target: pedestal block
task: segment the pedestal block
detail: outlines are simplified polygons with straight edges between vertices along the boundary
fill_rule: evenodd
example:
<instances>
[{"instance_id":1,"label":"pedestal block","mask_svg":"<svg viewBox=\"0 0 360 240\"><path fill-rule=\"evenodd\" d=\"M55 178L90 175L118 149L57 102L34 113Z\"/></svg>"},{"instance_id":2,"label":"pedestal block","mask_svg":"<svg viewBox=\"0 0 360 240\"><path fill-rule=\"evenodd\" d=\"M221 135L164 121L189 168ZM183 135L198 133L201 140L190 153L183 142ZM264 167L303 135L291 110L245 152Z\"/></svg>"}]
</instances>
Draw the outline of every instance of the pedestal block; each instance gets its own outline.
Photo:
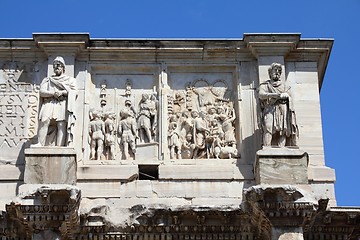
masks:
<instances>
[{"instance_id":1,"label":"pedestal block","mask_svg":"<svg viewBox=\"0 0 360 240\"><path fill-rule=\"evenodd\" d=\"M146 143L138 144L136 147L135 159L137 160L141 158L142 156L145 160L146 161L158 161L158 143L153 142L151 143ZM145 158L143 157L146 156Z\"/></svg>"},{"instance_id":2,"label":"pedestal block","mask_svg":"<svg viewBox=\"0 0 360 240\"><path fill-rule=\"evenodd\" d=\"M77 169L76 160L76 153L73 148L63 147L35 147L31 148L25 149L25 160L26 164L25 167L24 182L28 184L76 184L76 173Z\"/></svg>"},{"instance_id":3,"label":"pedestal block","mask_svg":"<svg viewBox=\"0 0 360 240\"><path fill-rule=\"evenodd\" d=\"M307 171L308 161L308 154L303 151L298 149L284 148L264 148L264 149L257 151L254 169L256 184L308 184L308 175Z\"/></svg>"}]
</instances>

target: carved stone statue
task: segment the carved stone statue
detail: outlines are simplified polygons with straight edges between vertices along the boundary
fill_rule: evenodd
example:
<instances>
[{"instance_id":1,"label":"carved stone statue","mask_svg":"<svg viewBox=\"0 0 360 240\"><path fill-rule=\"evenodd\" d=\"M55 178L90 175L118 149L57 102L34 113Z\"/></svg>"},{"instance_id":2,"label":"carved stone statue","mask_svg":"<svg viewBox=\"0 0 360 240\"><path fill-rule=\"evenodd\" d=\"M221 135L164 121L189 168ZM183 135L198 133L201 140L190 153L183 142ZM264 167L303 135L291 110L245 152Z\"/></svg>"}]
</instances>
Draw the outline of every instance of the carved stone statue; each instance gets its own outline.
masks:
<instances>
[{"instance_id":1,"label":"carved stone statue","mask_svg":"<svg viewBox=\"0 0 360 240\"><path fill-rule=\"evenodd\" d=\"M124 108L120 113L121 119L119 123L118 132L120 136L120 144L122 145L122 149L124 157L126 160L130 158L130 155L134 155L136 151L136 139L138 139L139 138L137 132L137 125L136 120L132 117L133 112L128 108Z\"/></svg>"},{"instance_id":2,"label":"carved stone statue","mask_svg":"<svg viewBox=\"0 0 360 240\"><path fill-rule=\"evenodd\" d=\"M143 93L142 98L139 104L139 110L137 122L140 140L141 143L148 142L153 142L154 140L154 136L156 135L157 121L157 102L154 95Z\"/></svg>"},{"instance_id":3,"label":"carved stone statue","mask_svg":"<svg viewBox=\"0 0 360 240\"><path fill-rule=\"evenodd\" d=\"M197 111L193 111L192 110L191 115L193 119L193 136L194 142L196 147L194 151L194 158L200 158L206 154L207 143L206 139L209 133L209 129L207 127L207 123L205 120L205 116L204 112L200 112L200 115Z\"/></svg>"},{"instance_id":4,"label":"carved stone statue","mask_svg":"<svg viewBox=\"0 0 360 240\"><path fill-rule=\"evenodd\" d=\"M115 159L115 129L115 113L111 112L109 112L105 114L105 123L104 121L105 127L105 151L107 154L107 158L111 160L114 159Z\"/></svg>"},{"instance_id":5,"label":"carved stone statue","mask_svg":"<svg viewBox=\"0 0 360 240\"><path fill-rule=\"evenodd\" d=\"M50 145L63 146L67 146L71 144L73 140L73 129L75 121L74 109L75 105L75 100L77 95L76 80L73 78L65 75L65 60L59 56L53 60L53 67L54 73L51 77L46 77L42 82L40 86L40 96L42 100L40 113L39 114L39 121L38 142L37 146L45 146Z\"/></svg>"},{"instance_id":6,"label":"carved stone statue","mask_svg":"<svg viewBox=\"0 0 360 240\"><path fill-rule=\"evenodd\" d=\"M181 159L181 146L182 144L180 139L180 135L178 130L178 126L176 122L171 122L169 126L168 135L168 145L170 152L170 158L175 159L173 158Z\"/></svg>"},{"instance_id":7,"label":"carved stone statue","mask_svg":"<svg viewBox=\"0 0 360 240\"><path fill-rule=\"evenodd\" d=\"M104 122L101 118L100 112L98 110L94 110L91 112L92 118L89 124L89 128L90 146L91 150L90 159L95 160L93 159L100 160L101 156L103 152L104 139L105 133L105 126Z\"/></svg>"},{"instance_id":8,"label":"carved stone statue","mask_svg":"<svg viewBox=\"0 0 360 240\"><path fill-rule=\"evenodd\" d=\"M224 141L226 145L230 145L231 146L236 147L235 128L233 127L233 123L236 118L235 111L233 108L232 112L232 116L227 116L223 114L219 115L219 117L222 122L222 130L224 133Z\"/></svg>"},{"instance_id":9,"label":"carved stone statue","mask_svg":"<svg viewBox=\"0 0 360 240\"><path fill-rule=\"evenodd\" d=\"M275 146L284 147L285 145L290 146L297 146L298 128L296 122L296 118L292 100L290 88L283 83L280 78L282 71L282 66L278 63L272 63L268 71L270 79L259 85L259 95L262 111L263 146Z\"/></svg>"}]
</instances>

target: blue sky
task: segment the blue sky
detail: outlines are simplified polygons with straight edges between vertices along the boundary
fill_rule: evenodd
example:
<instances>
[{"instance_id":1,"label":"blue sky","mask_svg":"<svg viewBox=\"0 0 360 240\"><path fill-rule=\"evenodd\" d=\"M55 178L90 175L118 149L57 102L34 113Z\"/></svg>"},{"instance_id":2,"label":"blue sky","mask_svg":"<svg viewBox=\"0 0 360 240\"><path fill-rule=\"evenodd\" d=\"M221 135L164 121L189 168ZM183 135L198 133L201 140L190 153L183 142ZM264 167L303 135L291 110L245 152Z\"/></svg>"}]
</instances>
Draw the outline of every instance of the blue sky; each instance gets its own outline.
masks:
<instances>
[{"instance_id":1,"label":"blue sky","mask_svg":"<svg viewBox=\"0 0 360 240\"><path fill-rule=\"evenodd\" d=\"M243 1L239 0L166 0L132 0L124 1L118 0L88 1L64 0L56 1L0 0L2 10L0 16L1 25L0 38L31 38L33 32L88 32L92 38L242 38L244 33L302 33L301 38L331 38L335 40L321 92L321 102L326 165L336 169L337 180L336 191L338 205L351 206L360 206L360 158L356 153L356 149L360 148L360 110L359 103L360 91L359 66L360 62L357 58L360 54L358 42L360 38L360 0L299 0L295 1L287 0L272 1L266 0Z\"/></svg>"}]
</instances>

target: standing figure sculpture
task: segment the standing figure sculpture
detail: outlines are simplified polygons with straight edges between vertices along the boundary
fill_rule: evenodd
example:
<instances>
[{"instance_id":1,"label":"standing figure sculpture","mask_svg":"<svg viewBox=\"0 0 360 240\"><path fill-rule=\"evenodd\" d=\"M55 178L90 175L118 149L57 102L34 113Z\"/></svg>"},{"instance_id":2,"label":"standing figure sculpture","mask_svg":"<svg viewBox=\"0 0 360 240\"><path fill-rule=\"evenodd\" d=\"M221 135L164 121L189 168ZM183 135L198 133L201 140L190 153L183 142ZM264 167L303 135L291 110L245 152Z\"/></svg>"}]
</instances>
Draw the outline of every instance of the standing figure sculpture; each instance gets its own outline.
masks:
<instances>
[{"instance_id":1,"label":"standing figure sculpture","mask_svg":"<svg viewBox=\"0 0 360 240\"><path fill-rule=\"evenodd\" d=\"M104 121L105 127L105 151L107 154L107 158L111 160L115 159L115 117L116 119L115 113L111 112L109 112L105 114L105 123Z\"/></svg>"},{"instance_id":2,"label":"standing figure sculpture","mask_svg":"<svg viewBox=\"0 0 360 240\"><path fill-rule=\"evenodd\" d=\"M91 111L92 118L89 124L89 128L90 146L91 151L90 155L90 159L92 160L97 159L95 160L100 160L103 152L104 139L105 133L105 126L104 122L101 118L100 112L96 110Z\"/></svg>"},{"instance_id":3,"label":"standing figure sculpture","mask_svg":"<svg viewBox=\"0 0 360 240\"><path fill-rule=\"evenodd\" d=\"M182 142L181 142L178 130L178 126L176 122L172 122L169 124L168 137L168 144L170 152L170 158L173 159L181 159L181 148Z\"/></svg>"},{"instance_id":4,"label":"standing figure sculpture","mask_svg":"<svg viewBox=\"0 0 360 240\"><path fill-rule=\"evenodd\" d=\"M206 138L210 131L207 127L207 124L205 120L205 114L206 113L202 112L199 113L195 110L191 112L191 115L193 119L193 139L196 147L194 151L193 156L195 158L200 158L206 155L209 146L207 146Z\"/></svg>"},{"instance_id":5,"label":"standing figure sculpture","mask_svg":"<svg viewBox=\"0 0 360 240\"><path fill-rule=\"evenodd\" d=\"M259 85L259 97L262 109L263 146L274 146L284 147L285 145L290 146L297 146L298 128L296 122L296 118L291 95L290 87L288 87L282 82L280 78L282 71L282 66L278 63L272 63L268 71L270 79Z\"/></svg>"},{"instance_id":6,"label":"standing figure sculpture","mask_svg":"<svg viewBox=\"0 0 360 240\"><path fill-rule=\"evenodd\" d=\"M137 121L140 139L140 142L152 142L154 139L153 134L154 136L156 132L157 122L157 105L155 100L149 95L151 94L143 93L142 98L139 104L139 110L138 117Z\"/></svg>"},{"instance_id":7,"label":"standing figure sculpture","mask_svg":"<svg viewBox=\"0 0 360 240\"><path fill-rule=\"evenodd\" d=\"M39 118L38 145L41 146L53 145L60 146L69 146L73 141L73 129L75 121L74 109L75 107L75 100L77 95L76 80L69 76L65 75L65 60L59 56L53 60L53 67L54 73L52 76L44 78L40 86L40 95L42 102Z\"/></svg>"},{"instance_id":8,"label":"standing figure sculpture","mask_svg":"<svg viewBox=\"0 0 360 240\"><path fill-rule=\"evenodd\" d=\"M132 116L132 111L131 113L129 109L125 108L120 112L121 121L120 119L118 130L118 134L122 137L120 137L120 144L122 145L122 149L124 157L127 161L130 157L130 154L135 156L136 150L136 139L138 139L137 130L137 125L135 120Z\"/></svg>"},{"instance_id":9,"label":"standing figure sculpture","mask_svg":"<svg viewBox=\"0 0 360 240\"><path fill-rule=\"evenodd\" d=\"M222 120L222 130L224 133L224 141L226 145L232 146L235 148L236 148L236 144L235 129L233 125L233 123L235 120L236 118L235 111L233 108L232 112L232 116L226 116L225 114L221 114L220 117L221 122Z\"/></svg>"}]
</instances>

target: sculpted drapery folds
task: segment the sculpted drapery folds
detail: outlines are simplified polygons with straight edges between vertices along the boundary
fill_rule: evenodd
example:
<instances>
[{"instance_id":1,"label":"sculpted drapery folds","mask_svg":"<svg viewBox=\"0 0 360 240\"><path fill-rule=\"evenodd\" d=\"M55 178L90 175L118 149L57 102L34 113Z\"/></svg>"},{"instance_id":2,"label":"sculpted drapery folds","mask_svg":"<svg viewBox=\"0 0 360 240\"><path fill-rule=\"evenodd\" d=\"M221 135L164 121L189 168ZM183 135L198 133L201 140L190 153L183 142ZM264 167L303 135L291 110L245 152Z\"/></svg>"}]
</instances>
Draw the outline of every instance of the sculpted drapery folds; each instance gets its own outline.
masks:
<instances>
[{"instance_id":1,"label":"sculpted drapery folds","mask_svg":"<svg viewBox=\"0 0 360 240\"><path fill-rule=\"evenodd\" d=\"M74 113L75 101L77 94L76 80L69 76L65 75L65 60L59 56L54 59L53 63L54 75L47 77L41 82L40 89L40 96L42 100L39 116L38 146L56 145L57 146L68 146L72 144L73 140L73 130L76 118Z\"/></svg>"},{"instance_id":2,"label":"sculpted drapery folds","mask_svg":"<svg viewBox=\"0 0 360 240\"><path fill-rule=\"evenodd\" d=\"M282 71L282 66L278 63L272 63L268 71L270 79L259 85L259 95L262 111L262 119L263 141L263 146L271 146L273 145L281 147L288 146L297 146L298 128L296 122L296 118L291 95L291 88L282 82L280 78Z\"/></svg>"}]
</instances>

